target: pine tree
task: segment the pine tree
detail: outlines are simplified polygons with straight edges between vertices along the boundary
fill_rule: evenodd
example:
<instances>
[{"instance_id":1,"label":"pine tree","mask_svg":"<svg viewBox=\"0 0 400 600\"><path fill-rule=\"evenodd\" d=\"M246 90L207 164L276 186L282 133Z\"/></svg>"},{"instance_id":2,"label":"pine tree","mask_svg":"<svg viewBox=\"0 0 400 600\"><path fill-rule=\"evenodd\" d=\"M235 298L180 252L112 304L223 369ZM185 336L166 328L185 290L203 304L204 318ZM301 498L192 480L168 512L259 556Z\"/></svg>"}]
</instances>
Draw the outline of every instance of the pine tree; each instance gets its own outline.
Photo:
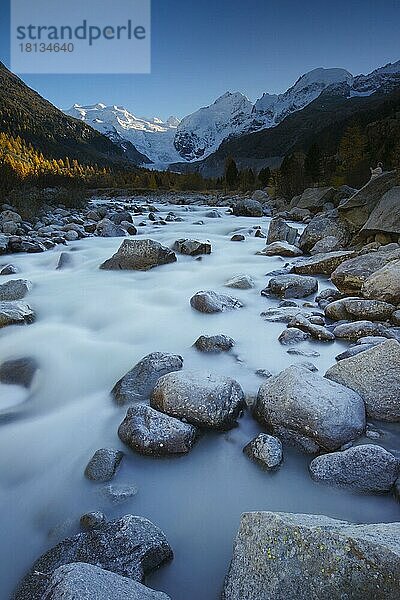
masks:
<instances>
[{"instance_id":1,"label":"pine tree","mask_svg":"<svg viewBox=\"0 0 400 600\"><path fill-rule=\"evenodd\" d=\"M239 178L239 174L235 160L231 157L227 159L225 166L225 172L224 176L225 182L227 189L236 189L238 184Z\"/></svg>"},{"instance_id":2,"label":"pine tree","mask_svg":"<svg viewBox=\"0 0 400 600\"><path fill-rule=\"evenodd\" d=\"M307 180L311 183L317 183L320 181L321 173L321 154L319 146L316 144L312 144L309 149L306 155L304 165L305 176Z\"/></svg>"},{"instance_id":3,"label":"pine tree","mask_svg":"<svg viewBox=\"0 0 400 600\"><path fill-rule=\"evenodd\" d=\"M258 174L258 179L260 183L263 188L267 187L270 181L271 177L271 171L269 167L264 167L266 168L261 169L259 173Z\"/></svg>"}]
</instances>

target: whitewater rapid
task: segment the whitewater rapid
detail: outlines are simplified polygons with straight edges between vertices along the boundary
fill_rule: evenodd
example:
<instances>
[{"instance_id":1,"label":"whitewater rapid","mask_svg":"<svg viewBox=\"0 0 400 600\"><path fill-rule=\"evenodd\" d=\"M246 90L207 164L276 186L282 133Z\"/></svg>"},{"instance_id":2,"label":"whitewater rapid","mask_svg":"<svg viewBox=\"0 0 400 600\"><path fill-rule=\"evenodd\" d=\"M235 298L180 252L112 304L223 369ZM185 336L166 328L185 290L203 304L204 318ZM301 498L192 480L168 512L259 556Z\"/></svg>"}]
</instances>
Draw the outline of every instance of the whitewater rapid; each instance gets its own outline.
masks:
<instances>
[{"instance_id":1,"label":"whitewater rapid","mask_svg":"<svg viewBox=\"0 0 400 600\"><path fill-rule=\"evenodd\" d=\"M137 361L154 350L183 355L185 368L237 378L247 394L254 397L263 380L254 372L262 368L275 374L290 365L312 360L322 375L346 345L304 342L296 348L321 352L319 357L292 356L276 341L285 324L264 322L259 313L279 302L259 295L267 283L266 273L283 267L285 259L255 255L265 244L265 240L247 234L245 243L230 242L231 235L260 225L267 231L269 218L236 218L219 209L224 218L206 218L207 208L157 205L162 215L172 210L185 220L161 226L150 223L139 229L138 237L154 239L169 247L179 237L212 241L212 254L199 260L178 254L178 262L145 272L102 271L97 267L121 245L121 238L88 238L41 254L6 257L20 270L18 275L1 277L1 283L17 277L32 280L33 288L26 300L37 313L37 321L30 326L0 328L0 362L23 356L35 357L41 366L30 393L12 386L0 385L0 598L8 598L21 576L42 552L79 529L79 516L88 511L103 510L109 519L129 513L147 517L164 530L175 553L174 560L147 579L148 586L165 591L175 600L212 600L219 597L242 511L271 510L327 515L356 522L388 522L398 519L398 504L389 496L373 497L318 485L310 479L307 468L311 458L285 447L283 464L277 473L265 473L242 453L242 449L261 429L248 415L241 419L239 427L226 433L207 433L186 457L157 460L136 455L120 442L116 431L127 410L115 405L108 394L112 387ZM85 480L84 469L95 450L104 447L120 448L127 454L112 484L135 484L138 494L122 504L112 503L103 490L105 486ZM234 295L246 305L242 310L214 315L197 314L189 305L190 297L199 290L213 290ZM233 354L207 355L191 347L200 334L225 334L237 341ZM234 290L223 287L226 281L236 274L249 274L257 284L253 290ZM393 450L395 426L387 425L380 444ZM71 254L71 267L55 270L61 250ZM326 280L320 279L320 290L329 285Z\"/></svg>"}]
</instances>

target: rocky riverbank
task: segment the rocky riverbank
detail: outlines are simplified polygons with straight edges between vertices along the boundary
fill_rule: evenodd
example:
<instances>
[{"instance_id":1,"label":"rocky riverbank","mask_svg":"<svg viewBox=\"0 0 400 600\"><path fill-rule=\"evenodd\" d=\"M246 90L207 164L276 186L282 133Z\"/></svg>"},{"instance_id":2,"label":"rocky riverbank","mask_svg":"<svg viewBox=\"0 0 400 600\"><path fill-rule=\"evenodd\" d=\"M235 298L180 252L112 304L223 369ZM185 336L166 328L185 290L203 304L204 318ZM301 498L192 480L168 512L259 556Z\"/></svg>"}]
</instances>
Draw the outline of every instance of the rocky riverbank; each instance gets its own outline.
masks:
<instances>
[{"instance_id":1,"label":"rocky riverbank","mask_svg":"<svg viewBox=\"0 0 400 600\"><path fill-rule=\"evenodd\" d=\"M79 487L91 500L74 504L81 522L67 527L68 536L57 535L57 545L40 542L41 556L20 583L15 598L74 597L84 586L107 599L112 588L115 597L168 598L143 586L147 574L153 588L164 579L155 569L173 559L181 564L190 572L191 556L181 554L180 524L164 516L163 499L169 477L180 481L180 468L199 498L179 502L171 480L182 520L193 519L192 545L203 538L192 512L216 525L230 511L233 524L247 510L288 510L284 494L291 489L290 512L319 512L358 521L349 506L370 507L362 520L376 523L399 496L400 448L398 425L400 418L400 191L393 172L371 181L362 190L314 188L288 203L259 191L251 197L217 198L204 207L204 198L193 195L161 203L120 198L116 201L95 200L83 211L55 208L28 225L9 205L0 214L3 282L0 286L0 391L6 400L0 421L8 441L23 427L33 430L36 445L51 421L59 432L64 406L53 407L57 393L72 411L66 436L79 429L81 443L86 427L76 421L86 417L98 433L90 444L91 452L75 454L75 462L81 465ZM324 517L270 513L244 515L222 597L257 600L265 597L266 580L271 598L306 598L320 590L336 598L359 591L354 597L396 598L400 548L398 524L356 526ZM235 469L256 505L247 498L240 506L226 491L235 478ZM159 490L141 507L147 519L121 513L121 503L135 513L145 486ZM223 581L219 571L219 584L192 598L217 597ZM184 598L185 583L167 585L171 597ZM277 499L265 501L265 486L277 489ZM220 469L217 498L209 486ZM294 490L304 488L305 507ZM72 320L72 330L65 330L65 314ZM69 472L73 464L63 455L62 462ZM72 515L71 505L64 505L63 514ZM18 400L8 401L8 388ZM100 389L102 410L96 411ZM45 482L45 490L60 478ZM232 539L224 540L225 554ZM44 422L36 431L34 421Z\"/></svg>"}]
</instances>

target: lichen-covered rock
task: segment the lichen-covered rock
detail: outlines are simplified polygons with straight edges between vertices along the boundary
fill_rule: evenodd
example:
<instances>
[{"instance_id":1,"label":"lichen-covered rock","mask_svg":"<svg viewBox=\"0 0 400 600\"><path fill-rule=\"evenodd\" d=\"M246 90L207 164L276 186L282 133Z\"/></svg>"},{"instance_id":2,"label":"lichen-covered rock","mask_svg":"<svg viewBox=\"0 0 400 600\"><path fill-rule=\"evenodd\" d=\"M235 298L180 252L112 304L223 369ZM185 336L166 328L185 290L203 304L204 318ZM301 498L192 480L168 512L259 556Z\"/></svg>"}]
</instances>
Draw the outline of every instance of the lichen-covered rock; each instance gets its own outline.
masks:
<instances>
[{"instance_id":1,"label":"lichen-covered rock","mask_svg":"<svg viewBox=\"0 0 400 600\"><path fill-rule=\"evenodd\" d=\"M173 248L176 251L182 254L192 256L196 256L204 254L211 254L212 248L210 242L201 242L196 240L186 239L179 239L174 243Z\"/></svg>"},{"instance_id":2,"label":"lichen-covered rock","mask_svg":"<svg viewBox=\"0 0 400 600\"><path fill-rule=\"evenodd\" d=\"M279 466L283 459L282 445L279 439L267 434L261 433L244 447L243 452L250 458L266 469L274 469Z\"/></svg>"},{"instance_id":3,"label":"lichen-covered rock","mask_svg":"<svg viewBox=\"0 0 400 600\"><path fill-rule=\"evenodd\" d=\"M103 448L96 451L90 460L86 467L85 472L86 477L91 480L103 482L110 481L114 475L123 458L123 452L113 449Z\"/></svg>"},{"instance_id":4,"label":"lichen-covered rock","mask_svg":"<svg viewBox=\"0 0 400 600\"><path fill-rule=\"evenodd\" d=\"M299 329L294 327L290 328L284 330L279 336L278 341L283 345L294 345L302 342L307 340L311 338L310 334Z\"/></svg>"},{"instance_id":5,"label":"lichen-covered rock","mask_svg":"<svg viewBox=\"0 0 400 600\"><path fill-rule=\"evenodd\" d=\"M367 221L361 231L366 235L373 233L386 233L400 235L400 186L395 186L387 191L382 197L380 201L371 213Z\"/></svg>"},{"instance_id":6,"label":"lichen-covered rock","mask_svg":"<svg viewBox=\"0 0 400 600\"><path fill-rule=\"evenodd\" d=\"M238 309L243 307L243 304L237 299L233 297L218 293L214 291L199 291L191 298L190 303L192 308L200 312L209 314L223 312Z\"/></svg>"},{"instance_id":7,"label":"lichen-covered rock","mask_svg":"<svg viewBox=\"0 0 400 600\"><path fill-rule=\"evenodd\" d=\"M361 290L364 297L371 299L381 300L395 304L395 305L400 304L400 260L391 261L391 262L372 274L364 282Z\"/></svg>"},{"instance_id":8,"label":"lichen-covered rock","mask_svg":"<svg viewBox=\"0 0 400 600\"><path fill-rule=\"evenodd\" d=\"M11 280L7 282L0 285L0 302L7 301L14 301L23 299L29 292L32 288L32 283L27 280L20 279L16 280Z\"/></svg>"},{"instance_id":9,"label":"lichen-covered rock","mask_svg":"<svg viewBox=\"0 0 400 600\"><path fill-rule=\"evenodd\" d=\"M195 427L170 416L164 414L144 404L137 404L129 409L125 418L119 427L118 432L120 439L132 449L140 454L157 457L178 454L187 454L195 443L197 431Z\"/></svg>"},{"instance_id":10,"label":"lichen-covered rock","mask_svg":"<svg viewBox=\"0 0 400 600\"><path fill-rule=\"evenodd\" d=\"M316 188L308 188L302 193L300 197L295 197L290 204L290 208L293 208L295 206L299 208L308 209L313 212L317 212L322 210L324 204L331 201L336 191L334 187L320 187Z\"/></svg>"},{"instance_id":11,"label":"lichen-covered rock","mask_svg":"<svg viewBox=\"0 0 400 600\"><path fill-rule=\"evenodd\" d=\"M194 344L197 349L202 352L226 352L232 349L235 344L234 340L228 336L221 334L220 335L208 336L203 335L198 338Z\"/></svg>"},{"instance_id":12,"label":"lichen-covered rock","mask_svg":"<svg viewBox=\"0 0 400 600\"><path fill-rule=\"evenodd\" d=\"M372 252L351 258L341 263L334 271L331 275L331 279L334 284L341 292L352 295L360 293L362 287L365 281L374 273L383 267L389 262L400 258L400 250L394 250L389 252L385 251ZM382 297L377 299L383 300Z\"/></svg>"},{"instance_id":13,"label":"lichen-covered rock","mask_svg":"<svg viewBox=\"0 0 400 600\"><path fill-rule=\"evenodd\" d=\"M303 232L300 238L299 243L300 248L306 252L311 251L316 244L327 245L328 238L333 238L335 241L334 246L340 246L344 247L348 245L352 236L352 231L347 223L339 219L337 215L324 215L315 216L306 227ZM338 247L334 247L330 249L320 251L324 252L338 250ZM332 247L332 239L328 245Z\"/></svg>"},{"instance_id":14,"label":"lichen-covered rock","mask_svg":"<svg viewBox=\"0 0 400 600\"><path fill-rule=\"evenodd\" d=\"M52 574L47 588L41 600L141 600L170 600L169 596L161 592L154 591L140 583L131 579L124 577L90 564L77 562L59 567Z\"/></svg>"},{"instance_id":15,"label":"lichen-covered rock","mask_svg":"<svg viewBox=\"0 0 400 600\"><path fill-rule=\"evenodd\" d=\"M255 283L251 277L247 275L238 275L228 280L224 285L227 287L235 289L250 289L255 287Z\"/></svg>"},{"instance_id":16,"label":"lichen-covered rock","mask_svg":"<svg viewBox=\"0 0 400 600\"><path fill-rule=\"evenodd\" d=\"M310 275L320 274L325 275L329 275L343 262L352 257L354 253L350 251L339 251L335 252L330 252L323 254L316 254L308 258L301 258L294 263L290 271L297 274Z\"/></svg>"},{"instance_id":17,"label":"lichen-covered rock","mask_svg":"<svg viewBox=\"0 0 400 600\"><path fill-rule=\"evenodd\" d=\"M333 331L334 336L339 339L343 339L355 341L362 337L369 336L375 336L392 337L390 333L386 327L380 323L371 321L361 320L341 324L336 326Z\"/></svg>"},{"instance_id":18,"label":"lichen-covered rock","mask_svg":"<svg viewBox=\"0 0 400 600\"><path fill-rule=\"evenodd\" d=\"M351 297L340 299L331 303L326 306L325 311L326 316L333 321L348 320L385 321L390 319L395 310L395 306L389 303L376 300L369 300L356 297Z\"/></svg>"},{"instance_id":19,"label":"lichen-covered rock","mask_svg":"<svg viewBox=\"0 0 400 600\"><path fill-rule=\"evenodd\" d=\"M352 357L341 360L326 371L326 377L356 391L364 400L367 412L371 418L387 421L400 421L400 343L395 340L387 340Z\"/></svg>"},{"instance_id":20,"label":"lichen-covered rock","mask_svg":"<svg viewBox=\"0 0 400 600\"><path fill-rule=\"evenodd\" d=\"M147 519L137 516L127 515L115 521L110 522L100 529L96 529L67 538L41 556L35 563L21 582L15 594L15 600L42 600L50 582L52 573L63 565L79 562L91 564L136 581L142 582L145 575L172 559L172 550L163 532Z\"/></svg>"},{"instance_id":21,"label":"lichen-covered rock","mask_svg":"<svg viewBox=\"0 0 400 600\"><path fill-rule=\"evenodd\" d=\"M283 218L277 217L271 220L268 232L267 241L267 245L271 244L274 242L280 242L284 241L291 245L295 243L298 233L297 229L288 225Z\"/></svg>"},{"instance_id":22,"label":"lichen-covered rock","mask_svg":"<svg viewBox=\"0 0 400 600\"><path fill-rule=\"evenodd\" d=\"M126 236L126 231L119 225L113 222L109 219L106 218L98 222L95 232L95 235L102 237L122 237Z\"/></svg>"},{"instance_id":23,"label":"lichen-covered rock","mask_svg":"<svg viewBox=\"0 0 400 600\"><path fill-rule=\"evenodd\" d=\"M142 240L125 240L115 254L109 259L104 262L100 267L101 269L112 270L148 270L158 266L176 262L177 258L173 251L157 242L149 239Z\"/></svg>"},{"instance_id":24,"label":"lichen-covered rock","mask_svg":"<svg viewBox=\"0 0 400 600\"><path fill-rule=\"evenodd\" d=\"M263 208L260 202L256 200L252 199L244 199L236 201L233 205L233 213L235 216L256 217L261 217L263 214Z\"/></svg>"},{"instance_id":25,"label":"lichen-covered rock","mask_svg":"<svg viewBox=\"0 0 400 600\"><path fill-rule=\"evenodd\" d=\"M232 559L222 593L223 600L295 600L325 599L340 600L347 598L354 600L397 600L400 583L400 523L356 525L324 516L265 512L243 513L234 546Z\"/></svg>"},{"instance_id":26,"label":"lichen-covered rock","mask_svg":"<svg viewBox=\"0 0 400 600\"><path fill-rule=\"evenodd\" d=\"M310 250L310 254L312 255L331 252L342 250L345 245L339 241L336 236L328 236L316 242L316 243Z\"/></svg>"},{"instance_id":27,"label":"lichen-covered rock","mask_svg":"<svg viewBox=\"0 0 400 600\"><path fill-rule=\"evenodd\" d=\"M271 278L266 288L262 290L261 295L273 295L284 298L303 298L312 295L318 291L318 281L313 277L296 275L294 274L288 274Z\"/></svg>"},{"instance_id":28,"label":"lichen-covered rock","mask_svg":"<svg viewBox=\"0 0 400 600\"><path fill-rule=\"evenodd\" d=\"M301 249L285 241L277 241L269 244L262 250L256 253L257 255L272 256L297 257L303 254Z\"/></svg>"},{"instance_id":29,"label":"lichen-covered rock","mask_svg":"<svg viewBox=\"0 0 400 600\"><path fill-rule=\"evenodd\" d=\"M205 428L228 430L235 426L238 417L245 407L245 400L244 393L239 383L230 378L211 375L205 376L199 373L182 371L163 376L158 382L151 396L151 406L156 409L178 419L182 419L194 425Z\"/></svg>"},{"instance_id":30,"label":"lichen-covered rock","mask_svg":"<svg viewBox=\"0 0 400 600\"><path fill-rule=\"evenodd\" d=\"M35 318L35 313L28 304L20 301L15 301L11 302L0 302L0 328L15 324L28 324L33 322Z\"/></svg>"},{"instance_id":31,"label":"lichen-covered rock","mask_svg":"<svg viewBox=\"0 0 400 600\"><path fill-rule=\"evenodd\" d=\"M183 360L181 356L167 353L155 352L146 356L142 359L125 375L116 383L111 393L118 404L122 405L148 399L155 385L160 377L168 373L182 369L183 365Z\"/></svg>"},{"instance_id":32,"label":"lichen-covered rock","mask_svg":"<svg viewBox=\"0 0 400 600\"><path fill-rule=\"evenodd\" d=\"M386 492L391 489L400 473L400 460L380 446L368 444L353 447L343 451L324 455L317 457L311 462L309 467L311 476L314 480L331 485L348 488L356 491L373 493Z\"/></svg>"},{"instance_id":33,"label":"lichen-covered rock","mask_svg":"<svg viewBox=\"0 0 400 600\"><path fill-rule=\"evenodd\" d=\"M357 393L352 390L318 375L302 367L292 366L261 384L253 411L255 418L273 434L308 451L333 450L340 448L344 444L358 437L365 429L365 409L363 401Z\"/></svg>"}]
</instances>

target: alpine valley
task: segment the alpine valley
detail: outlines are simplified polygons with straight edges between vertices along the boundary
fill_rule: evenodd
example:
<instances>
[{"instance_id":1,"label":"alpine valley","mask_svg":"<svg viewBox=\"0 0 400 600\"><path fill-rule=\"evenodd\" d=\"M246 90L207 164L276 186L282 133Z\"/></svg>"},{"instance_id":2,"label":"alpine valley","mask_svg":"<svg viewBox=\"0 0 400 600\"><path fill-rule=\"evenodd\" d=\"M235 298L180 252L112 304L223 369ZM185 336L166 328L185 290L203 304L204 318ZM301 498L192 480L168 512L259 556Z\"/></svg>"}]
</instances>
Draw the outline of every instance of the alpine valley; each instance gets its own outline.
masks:
<instances>
[{"instance_id":1,"label":"alpine valley","mask_svg":"<svg viewBox=\"0 0 400 600\"><path fill-rule=\"evenodd\" d=\"M259 169L265 166L278 166L287 152L309 146L313 141L309 138L333 124L341 131L347 120L360 111L376 109L400 86L400 60L375 70L371 74L354 76L346 70L338 68L317 68L300 77L295 84L282 94L265 93L254 104L240 92L227 92L209 106L204 107L180 120L176 117L171 117L164 122L158 118L138 118L124 107L116 106L107 106L101 103L85 106L75 104L64 113L90 125L122 147L128 141L144 157L143 164L159 169L171 168L176 171L197 171L208 178L222 175L226 158L231 155L235 157L239 167Z\"/></svg>"}]
</instances>

